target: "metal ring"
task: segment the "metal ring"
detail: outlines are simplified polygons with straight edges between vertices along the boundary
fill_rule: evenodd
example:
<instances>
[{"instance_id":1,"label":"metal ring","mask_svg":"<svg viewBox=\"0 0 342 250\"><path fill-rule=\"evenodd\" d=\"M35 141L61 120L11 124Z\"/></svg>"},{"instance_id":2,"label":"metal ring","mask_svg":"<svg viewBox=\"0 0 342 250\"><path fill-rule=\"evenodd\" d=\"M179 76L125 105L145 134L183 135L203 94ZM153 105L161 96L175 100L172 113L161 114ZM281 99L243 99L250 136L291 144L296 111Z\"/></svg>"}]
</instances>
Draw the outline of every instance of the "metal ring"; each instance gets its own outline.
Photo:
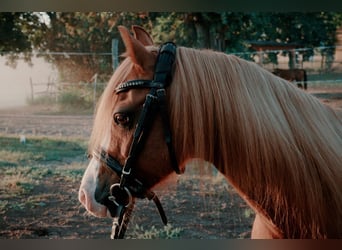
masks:
<instances>
[{"instance_id":1,"label":"metal ring","mask_svg":"<svg viewBox=\"0 0 342 250\"><path fill-rule=\"evenodd\" d=\"M111 185L110 190L110 196L107 198L110 200L117 206L123 206L127 208L128 207L133 203L133 198L131 194L131 193L127 187L125 187L121 188L119 183L114 183L116 184ZM127 196L128 200L127 204L119 204L114 194L114 188L118 188L120 192L125 191Z\"/></svg>"}]
</instances>

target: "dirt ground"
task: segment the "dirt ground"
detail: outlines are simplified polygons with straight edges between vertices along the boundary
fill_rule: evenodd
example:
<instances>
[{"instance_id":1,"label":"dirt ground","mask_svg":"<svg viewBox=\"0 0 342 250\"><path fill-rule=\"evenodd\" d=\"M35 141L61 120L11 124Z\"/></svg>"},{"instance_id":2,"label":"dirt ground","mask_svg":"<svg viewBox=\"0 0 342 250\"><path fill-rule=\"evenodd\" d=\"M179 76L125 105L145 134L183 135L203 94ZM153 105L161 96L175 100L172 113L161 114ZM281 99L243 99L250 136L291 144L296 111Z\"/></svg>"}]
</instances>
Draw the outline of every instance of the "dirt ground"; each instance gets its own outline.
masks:
<instances>
[{"instance_id":1,"label":"dirt ground","mask_svg":"<svg viewBox=\"0 0 342 250\"><path fill-rule=\"evenodd\" d=\"M182 239L214 239L249 238L254 217L253 213L244 202L225 181L220 174L214 173L210 176L201 177L197 171L190 167L185 175L171 180L162 188L158 188L156 192L161 200L171 225L171 230L180 229L176 237ZM74 179L61 176L48 177L35 186L28 196L21 196L11 197L7 202L15 203L38 195L45 202L41 204L37 203L16 209L11 209L0 213L0 239L47 239L81 239L88 238L105 239L109 238L112 223L110 218L100 219L89 215L78 201L77 197L81 176L77 175ZM0 110L0 135L18 135L23 134L41 136L89 138L92 124L92 116L71 116L49 115L42 114L47 110L27 108ZM163 226L153 202L145 200L138 200L126 236L130 238L142 237L136 231L163 230ZM337 108L342 108L342 88L316 88L308 90L327 104ZM85 168L88 160L81 158L77 160ZM65 162L57 163L48 167L53 168L60 164L67 164L69 158Z\"/></svg>"}]
</instances>

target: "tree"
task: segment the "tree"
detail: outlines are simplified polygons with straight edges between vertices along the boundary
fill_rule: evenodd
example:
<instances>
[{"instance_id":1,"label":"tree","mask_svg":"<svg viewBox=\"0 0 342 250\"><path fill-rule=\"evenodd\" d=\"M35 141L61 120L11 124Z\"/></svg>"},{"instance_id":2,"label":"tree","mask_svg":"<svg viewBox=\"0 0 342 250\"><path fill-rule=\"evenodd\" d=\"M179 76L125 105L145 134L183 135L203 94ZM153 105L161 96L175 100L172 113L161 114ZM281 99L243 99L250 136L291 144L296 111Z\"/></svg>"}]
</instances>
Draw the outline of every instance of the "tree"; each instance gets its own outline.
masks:
<instances>
[{"instance_id":1,"label":"tree","mask_svg":"<svg viewBox=\"0 0 342 250\"><path fill-rule=\"evenodd\" d=\"M326 12L319 12L299 13L293 12L291 13L255 13L251 14L251 22L252 24L250 32L252 38L259 41L272 41L281 43L296 44L301 47L310 48L312 50L306 50L301 52L303 55L304 60L308 60L314 53L313 48L320 46L330 46L333 48L321 51L322 55L327 54L327 58L332 58L335 51L334 47L336 42L336 30L342 23L341 14ZM290 59L290 66L294 64L295 58L292 58L292 54L288 52L283 52L284 55L288 54ZM272 62L276 63L276 57L274 57L275 61Z\"/></svg>"},{"instance_id":2,"label":"tree","mask_svg":"<svg viewBox=\"0 0 342 250\"><path fill-rule=\"evenodd\" d=\"M79 82L80 81L88 82L95 73L102 74L107 73L111 71L110 65L111 59L110 55L97 55L100 53L107 53L111 51L111 39L115 34L115 30L110 28L113 21L115 23L115 16L110 13L80 13L76 12L68 13L53 13L47 12L50 19L50 25L49 29L46 33L46 40L43 46L43 51L65 52L65 55L51 54L46 57L59 69L61 81ZM68 53L74 53L69 56Z\"/></svg>"},{"instance_id":3,"label":"tree","mask_svg":"<svg viewBox=\"0 0 342 250\"><path fill-rule=\"evenodd\" d=\"M98 56L99 53L107 53L111 51L111 39L120 38L116 26L123 24L128 27L134 24L141 25L151 33L155 41L159 44L166 41L171 40L182 46L201 48L208 48L223 51L227 53L250 52L249 41L272 41L286 43L297 43L310 48L321 46L335 46L336 27L342 24L342 14L322 12L312 13L264 13L214 12L191 12L187 13L171 12L84 12L47 12L45 13L0 13L0 53L10 55L13 62L19 52L24 52L28 60L30 56L30 52L34 50L42 52L68 52L79 53L88 52L88 55L78 56L72 55L68 56L52 54L45 57L56 65L61 75L62 80L74 82L87 81L96 73L108 80L108 75L112 73L111 56ZM335 53L333 49L323 52L326 59ZM312 50L303 52L305 60L314 52ZM119 42L119 51L124 52L123 44ZM48 21L44 22L42 17L47 17ZM274 61L277 56L273 56Z\"/></svg>"},{"instance_id":4,"label":"tree","mask_svg":"<svg viewBox=\"0 0 342 250\"><path fill-rule=\"evenodd\" d=\"M30 53L34 47L38 47L43 41L43 35L46 28L44 23L40 22L38 13L14 12L16 13L4 12L0 12L0 56L6 56L8 60L8 64L14 67L16 66L16 62L19 57L18 53L23 53L25 61L30 62L31 57Z\"/></svg>"},{"instance_id":5,"label":"tree","mask_svg":"<svg viewBox=\"0 0 342 250\"><path fill-rule=\"evenodd\" d=\"M110 54L113 38L119 38L119 34L116 27L122 24L129 26L133 24L137 24L149 28L150 19L147 13L97 12L90 12L86 13L80 12L56 13L47 12L50 19L51 26L47 32L43 50L47 51L64 52L76 52L78 53L87 52L88 54L77 56L70 56L67 58L62 55L50 55L49 58L58 68L62 79L73 82L84 81L88 81L96 72L102 80L107 80L112 72L112 58ZM119 52L124 52L123 44L119 42Z\"/></svg>"},{"instance_id":6,"label":"tree","mask_svg":"<svg viewBox=\"0 0 342 250\"><path fill-rule=\"evenodd\" d=\"M113 38L120 38L116 27L121 24L129 26L132 24L139 24L146 27L149 22L149 15L145 13L99 12L57 12L35 13L30 12L28 13L0 13L1 26L0 27L0 53L5 54L13 66L19 57L19 53L24 53L25 58L29 63L33 52L42 52L37 54L43 56L57 67L62 81L77 82L83 81L84 82L89 81L96 72L100 77L107 80L112 71L112 60L111 55L102 55L111 52L111 43ZM119 51L123 52L123 44L120 43ZM60 54L52 53L49 52L60 52ZM82 55L77 55L77 53L85 53ZM68 55L69 51L73 54Z\"/></svg>"}]
</instances>

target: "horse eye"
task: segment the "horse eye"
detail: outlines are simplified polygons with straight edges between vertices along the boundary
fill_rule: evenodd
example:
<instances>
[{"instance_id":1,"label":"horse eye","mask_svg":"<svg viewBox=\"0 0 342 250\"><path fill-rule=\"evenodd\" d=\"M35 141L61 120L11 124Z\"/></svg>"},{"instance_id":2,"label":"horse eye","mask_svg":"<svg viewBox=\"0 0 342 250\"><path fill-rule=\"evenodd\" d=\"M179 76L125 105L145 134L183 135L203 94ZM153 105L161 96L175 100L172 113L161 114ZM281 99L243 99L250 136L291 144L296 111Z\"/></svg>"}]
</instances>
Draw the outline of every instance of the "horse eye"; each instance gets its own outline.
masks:
<instances>
[{"instance_id":1,"label":"horse eye","mask_svg":"<svg viewBox=\"0 0 342 250\"><path fill-rule=\"evenodd\" d=\"M124 113L115 113L114 116L114 122L118 125L122 126L123 127L129 127L131 122L131 118L128 114Z\"/></svg>"}]
</instances>

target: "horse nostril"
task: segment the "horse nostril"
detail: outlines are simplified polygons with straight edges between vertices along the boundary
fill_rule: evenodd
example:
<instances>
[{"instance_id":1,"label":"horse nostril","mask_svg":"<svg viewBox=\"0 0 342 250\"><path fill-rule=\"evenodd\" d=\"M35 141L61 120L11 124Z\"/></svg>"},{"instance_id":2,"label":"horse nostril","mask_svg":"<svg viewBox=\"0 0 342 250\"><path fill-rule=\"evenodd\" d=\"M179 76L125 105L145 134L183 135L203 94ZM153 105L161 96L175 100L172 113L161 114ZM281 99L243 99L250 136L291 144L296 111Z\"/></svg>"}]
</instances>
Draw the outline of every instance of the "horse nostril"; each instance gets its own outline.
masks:
<instances>
[{"instance_id":1,"label":"horse nostril","mask_svg":"<svg viewBox=\"0 0 342 250\"><path fill-rule=\"evenodd\" d=\"M87 196L84 190L82 188L79 192L79 200L86 208L87 206Z\"/></svg>"},{"instance_id":2,"label":"horse nostril","mask_svg":"<svg viewBox=\"0 0 342 250\"><path fill-rule=\"evenodd\" d=\"M94 215L98 217L106 217L107 215L107 211L106 207L98 203L92 198L91 193L92 192L86 192L88 191L84 188L83 188L79 190L78 198L81 203L86 209L89 212Z\"/></svg>"}]
</instances>

